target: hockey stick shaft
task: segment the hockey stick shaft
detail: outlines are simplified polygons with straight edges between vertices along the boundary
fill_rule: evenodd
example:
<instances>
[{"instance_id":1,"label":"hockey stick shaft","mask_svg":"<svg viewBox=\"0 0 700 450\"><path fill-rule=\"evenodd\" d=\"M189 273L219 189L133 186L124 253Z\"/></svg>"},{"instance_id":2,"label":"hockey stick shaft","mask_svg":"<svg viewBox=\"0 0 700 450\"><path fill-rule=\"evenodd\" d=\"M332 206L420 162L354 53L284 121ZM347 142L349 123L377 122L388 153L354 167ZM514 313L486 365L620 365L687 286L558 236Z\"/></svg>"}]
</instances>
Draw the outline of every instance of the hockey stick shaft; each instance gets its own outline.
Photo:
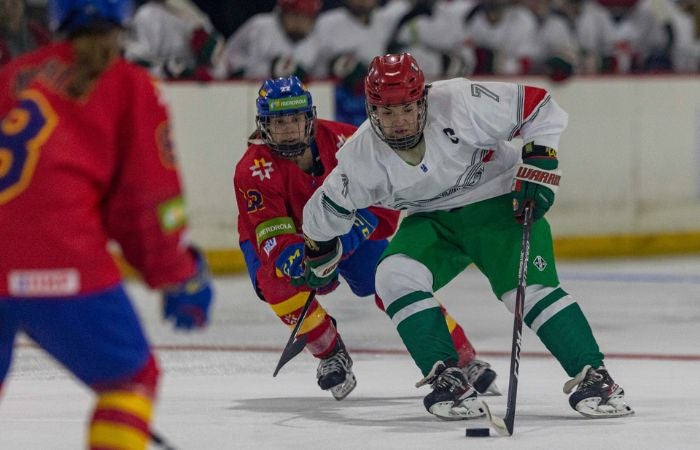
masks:
<instances>
[{"instance_id":1,"label":"hockey stick shaft","mask_svg":"<svg viewBox=\"0 0 700 450\"><path fill-rule=\"evenodd\" d=\"M512 435L514 426L518 384L519 376L519 367L522 339L522 332L525 291L527 280L527 271L529 258L531 225L532 219L532 203L525 206L523 226L523 233L521 243L520 260L514 317L510 370L509 387L508 391L506 415L504 419L509 435Z\"/></svg>"},{"instance_id":2,"label":"hockey stick shaft","mask_svg":"<svg viewBox=\"0 0 700 450\"><path fill-rule=\"evenodd\" d=\"M532 203L525 204L523 223L523 231L521 243L518 282L514 315L509 384L507 399L506 415L503 419L492 415L488 406L484 401L485 409L490 422L500 435L512 436L514 427L518 383L519 377L519 366L522 338L522 331L525 291L527 280L527 271L529 259L530 241L533 207Z\"/></svg>"},{"instance_id":3,"label":"hockey stick shaft","mask_svg":"<svg viewBox=\"0 0 700 450\"><path fill-rule=\"evenodd\" d=\"M273 375L274 378L283 366L302 351L306 344L306 336L296 339L299 330L316 296L316 289L311 290L293 330L284 348Z\"/></svg>"}]
</instances>

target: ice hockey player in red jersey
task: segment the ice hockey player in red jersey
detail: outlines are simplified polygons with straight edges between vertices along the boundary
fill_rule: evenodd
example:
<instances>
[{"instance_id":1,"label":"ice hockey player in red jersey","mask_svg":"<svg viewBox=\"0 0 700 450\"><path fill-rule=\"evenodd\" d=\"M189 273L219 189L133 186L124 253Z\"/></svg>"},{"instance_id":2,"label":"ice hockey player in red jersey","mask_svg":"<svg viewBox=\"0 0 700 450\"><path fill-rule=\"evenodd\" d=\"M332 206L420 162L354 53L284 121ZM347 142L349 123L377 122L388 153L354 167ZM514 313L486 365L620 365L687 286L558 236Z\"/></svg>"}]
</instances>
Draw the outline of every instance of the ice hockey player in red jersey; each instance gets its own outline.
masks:
<instances>
[{"instance_id":1,"label":"ice hockey player in red jersey","mask_svg":"<svg viewBox=\"0 0 700 450\"><path fill-rule=\"evenodd\" d=\"M127 261L138 271L149 286L163 290L163 316L178 328L189 329L206 326L212 290L204 258L182 240L185 227L184 205L170 138L168 116L156 87L146 71L121 59L120 34L132 8L130 0L56 0L49 3L53 29L66 38L9 62L0 73L0 232L3 242L0 263L0 386L9 371L15 335L21 330L93 391L98 399L89 423L88 448L147 449L159 368L122 283L120 272L107 249L109 239L118 242Z\"/></svg>"},{"instance_id":2,"label":"ice hockey player in red jersey","mask_svg":"<svg viewBox=\"0 0 700 450\"><path fill-rule=\"evenodd\" d=\"M296 76L266 80L261 86L257 100L257 132L251 139L247 151L235 168L234 185L239 214L238 227L241 247L256 294L270 306L283 323L294 327L311 290L303 282L304 243L301 234L301 219L304 205L337 163L336 152L355 131L353 126L317 118L310 93ZM374 269L396 227L398 212L378 207L370 207L358 211L352 229L342 237L343 259L339 267L339 274L348 284L353 293L361 297L375 294ZM334 321L318 302L313 302L298 334L307 336L307 349L320 360L317 372L318 385L328 391L339 401L346 397L357 384L352 369L352 361L339 335ZM496 394L495 373L486 362L475 359L475 351L461 327L443 308L443 313L462 366L484 393L490 389ZM337 279L318 294L328 293L338 286ZM376 304L383 309L382 300L375 296Z\"/></svg>"}]
</instances>

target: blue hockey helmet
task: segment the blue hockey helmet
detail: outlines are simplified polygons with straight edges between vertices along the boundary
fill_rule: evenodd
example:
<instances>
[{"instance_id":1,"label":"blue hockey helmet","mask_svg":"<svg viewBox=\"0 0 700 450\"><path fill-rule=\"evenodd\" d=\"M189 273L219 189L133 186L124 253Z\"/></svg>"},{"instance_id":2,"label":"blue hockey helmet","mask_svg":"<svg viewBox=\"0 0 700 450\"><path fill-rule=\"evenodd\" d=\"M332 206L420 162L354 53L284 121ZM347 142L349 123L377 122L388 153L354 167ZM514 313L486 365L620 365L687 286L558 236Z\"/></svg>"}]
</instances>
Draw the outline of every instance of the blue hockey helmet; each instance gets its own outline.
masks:
<instances>
[{"instance_id":1,"label":"blue hockey helmet","mask_svg":"<svg viewBox=\"0 0 700 450\"><path fill-rule=\"evenodd\" d=\"M291 158L301 155L310 144L315 128L316 111L310 93L303 83L295 76L265 80L259 90L256 102L257 110L256 122L262 138L272 151L284 158ZM271 118L294 115L304 113L306 118L301 140L278 142L273 139L270 127Z\"/></svg>"},{"instance_id":2,"label":"blue hockey helmet","mask_svg":"<svg viewBox=\"0 0 700 450\"><path fill-rule=\"evenodd\" d=\"M57 31L70 33L78 29L95 24L106 24L111 23L120 26L125 26L127 22L131 17L133 12L133 5L132 0L49 0L49 20L50 26L53 31Z\"/></svg>"}]
</instances>

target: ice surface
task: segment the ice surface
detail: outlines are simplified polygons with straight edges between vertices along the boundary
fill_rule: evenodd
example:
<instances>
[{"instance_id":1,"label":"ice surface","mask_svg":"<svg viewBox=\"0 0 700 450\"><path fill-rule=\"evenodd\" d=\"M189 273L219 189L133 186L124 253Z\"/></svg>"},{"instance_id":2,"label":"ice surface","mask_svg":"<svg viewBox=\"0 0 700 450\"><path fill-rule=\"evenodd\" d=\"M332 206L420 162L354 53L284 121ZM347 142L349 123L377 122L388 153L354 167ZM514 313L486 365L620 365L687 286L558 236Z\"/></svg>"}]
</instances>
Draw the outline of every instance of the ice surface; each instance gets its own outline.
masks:
<instances>
[{"instance_id":1,"label":"ice surface","mask_svg":"<svg viewBox=\"0 0 700 450\"><path fill-rule=\"evenodd\" d=\"M135 284L129 286L162 365L163 375L154 428L179 449L448 449L452 448L527 449L700 449L700 258L657 259L559 263L562 286L576 298L589 318L612 375L625 389L636 416L604 420L586 419L571 410L561 389L567 376L530 330L525 331L514 437L465 438L465 427L487 426L485 420L442 422L425 412L421 399L429 390L412 387L421 376L402 345L389 319L377 310L371 298L355 299L346 287L320 300L338 321L339 328L355 362L358 388L340 403L316 386L315 375L316 362L305 352L289 363L275 379L272 373L289 332L254 295L246 277L217 278L216 284L218 296L210 329L193 335L172 332L158 317L159 296ZM85 421L91 404L91 394L42 353L20 338L10 378L6 381L0 408L0 450L71 450L84 448ZM476 349L498 370L500 388L506 393L513 318L491 293L487 281L471 268L436 295L466 329ZM486 398L494 413L504 415L506 396Z\"/></svg>"}]
</instances>

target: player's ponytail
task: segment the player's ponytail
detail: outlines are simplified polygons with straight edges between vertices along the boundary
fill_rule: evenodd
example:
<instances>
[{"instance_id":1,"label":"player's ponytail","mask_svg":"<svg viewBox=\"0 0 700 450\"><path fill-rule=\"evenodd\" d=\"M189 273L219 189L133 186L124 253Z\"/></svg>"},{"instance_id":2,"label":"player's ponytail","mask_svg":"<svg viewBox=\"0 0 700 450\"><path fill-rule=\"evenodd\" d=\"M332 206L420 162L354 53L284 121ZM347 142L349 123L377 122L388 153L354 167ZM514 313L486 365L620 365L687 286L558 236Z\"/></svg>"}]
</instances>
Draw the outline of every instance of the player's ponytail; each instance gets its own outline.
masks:
<instances>
[{"instance_id":1,"label":"player's ponytail","mask_svg":"<svg viewBox=\"0 0 700 450\"><path fill-rule=\"evenodd\" d=\"M120 56L121 50L119 41L120 29L116 27L110 27L109 29L85 30L70 37L75 57L72 75L68 87L68 94L74 98L78 98L85 94L113 61Z\"/></svg>"}]
</instances>

